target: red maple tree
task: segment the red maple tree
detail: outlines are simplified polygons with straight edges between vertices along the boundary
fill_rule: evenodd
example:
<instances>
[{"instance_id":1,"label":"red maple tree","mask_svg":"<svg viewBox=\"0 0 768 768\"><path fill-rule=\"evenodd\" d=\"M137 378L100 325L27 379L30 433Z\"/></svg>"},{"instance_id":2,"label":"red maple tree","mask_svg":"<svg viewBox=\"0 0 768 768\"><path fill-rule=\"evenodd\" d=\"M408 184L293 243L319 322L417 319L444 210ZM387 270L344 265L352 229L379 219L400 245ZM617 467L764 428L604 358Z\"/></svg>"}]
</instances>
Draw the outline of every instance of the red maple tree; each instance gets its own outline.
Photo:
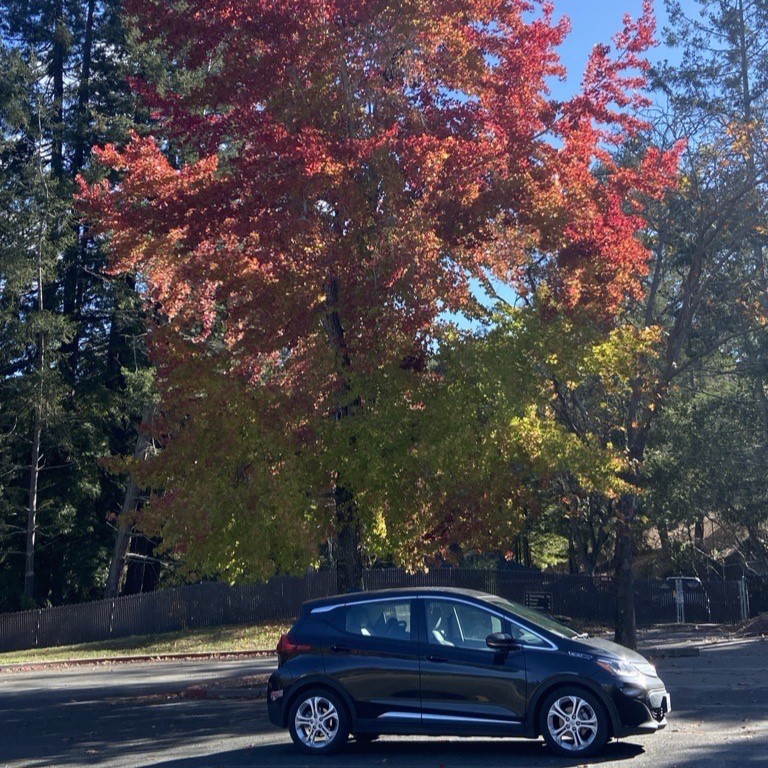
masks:
<instances>
[{"instance_id":1,"label":"red maple tree","mask_svg":"<svg viewBox=\"0 0 768 768\"><path fill-rule=\"evenodd\" d=\"M226 351L224 371L254 387L278 389L285 428L305 435L315 419L348 412L355 403L352 375L372 376L393 366L420 370L433 342L435 325L446 311L470 311L474 303L471 279L503 281L520 294L537 290L543 306L609 323L628 295L638 294L648 255L636 232L644 226L636 202L639 195L659 197L675 170L675 156L650 149L634 167L621 167L611 151L643 129L634 112L643 104L644 52L652 42L654 24L649 1L639 21L627 20L614 45L594 48L578 95L560 104L549 97L547 82L564 74L556 50L568 32L568 20L555 20L552 3L531 0L190 0L181 6L161 0L127 0L144 38L163 49L171 67L188 75L177 88L137 82L157 121L153 136L134 136L126 147L107 146L97 152L100 163L120 176L81 186L92 219L109 236L114 271L141 273L151 300L168 319L162 335L181 333L196 343L157 345L159 359L170 371L182 345L186 354L209 354L211 338ZM337 527L354 525L351 497L336 477Z\"/></svg>"}]
</instances>

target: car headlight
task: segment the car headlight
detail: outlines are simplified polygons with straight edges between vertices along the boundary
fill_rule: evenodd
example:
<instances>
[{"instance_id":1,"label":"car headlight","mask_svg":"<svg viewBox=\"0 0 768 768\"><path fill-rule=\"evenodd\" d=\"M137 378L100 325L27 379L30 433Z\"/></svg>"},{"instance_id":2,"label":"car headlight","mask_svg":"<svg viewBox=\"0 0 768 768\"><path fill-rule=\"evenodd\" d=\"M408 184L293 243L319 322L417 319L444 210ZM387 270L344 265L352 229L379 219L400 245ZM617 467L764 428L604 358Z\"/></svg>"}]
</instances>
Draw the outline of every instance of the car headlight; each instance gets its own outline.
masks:
<instances>
[{"instance_id":1,"label":"car headlight","mask_svg":"<svg viewBox=\"0 0 768 768\"><path fill-rule=\"evenodd\" d=\"M643 676L656 677L657 674L654 666L646 662L633 663L620 659L597 658L597 663L612 675L625 679L636 679Z\"/></svg>"},{"instance_id":2,"label":"car headlight","mask_svg":"<svg viewBox=\"0 0 768 768\"><path fill-rule=\"evenodd\" d=\"M638 662L632 664L637 669L644 675L648 677L659 677L655 667L651 664L647 662Z\"/></svg>"}]
</instances>

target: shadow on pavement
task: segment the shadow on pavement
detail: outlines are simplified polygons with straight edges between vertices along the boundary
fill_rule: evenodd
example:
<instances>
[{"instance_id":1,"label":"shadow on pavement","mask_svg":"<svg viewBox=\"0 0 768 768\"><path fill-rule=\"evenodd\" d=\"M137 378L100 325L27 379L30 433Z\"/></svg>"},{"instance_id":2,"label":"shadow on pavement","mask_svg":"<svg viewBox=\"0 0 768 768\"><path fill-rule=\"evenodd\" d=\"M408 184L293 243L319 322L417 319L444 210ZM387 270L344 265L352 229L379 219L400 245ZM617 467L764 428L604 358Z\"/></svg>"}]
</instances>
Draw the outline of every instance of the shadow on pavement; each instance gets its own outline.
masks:
<instances>
[{"instance_id":1,"label":"shadow on pavement","mask_svg":"<svg viewBox=\"0 0 768 768\"><path fill-rule=\"evenodd\" d=\"M157 704L99 701L74 701L44 706L37 698L33 705L2 712L4 737L0 741L0 766L7 762L29 768L65 768L69 766L127 764L133 768L150 764L164 754L183 747L188 755L210 751L210 743L226 743L231 739L245 739L266 730L267 723L254 718L253 701L194 701L176 700Z\"/></svg>"},{"instance_id":2,"label":"shadow on pavement","mask_svg":"<svg viewBox=\"0 0 768 768\"><path fill-rule=\"evenodd\" d=\"M336 755L321 757L299 753L291 744L268 745L219 753L199 758L174 760L147 764L144 768L230 768L260 766L272 768L317 768L321 759L323 768L352 768L381 765L397 768L428 765L443 768L486 768L490 765L519 766L559 766L566 768L632 759L645 752L642 746L626 742L610 742L601 755L590 759L571 760L551 755L541 742L506 739L470 739L458 740L385 738L372 744L362 745L352 741Z\"/></svg>"}]
</instances>

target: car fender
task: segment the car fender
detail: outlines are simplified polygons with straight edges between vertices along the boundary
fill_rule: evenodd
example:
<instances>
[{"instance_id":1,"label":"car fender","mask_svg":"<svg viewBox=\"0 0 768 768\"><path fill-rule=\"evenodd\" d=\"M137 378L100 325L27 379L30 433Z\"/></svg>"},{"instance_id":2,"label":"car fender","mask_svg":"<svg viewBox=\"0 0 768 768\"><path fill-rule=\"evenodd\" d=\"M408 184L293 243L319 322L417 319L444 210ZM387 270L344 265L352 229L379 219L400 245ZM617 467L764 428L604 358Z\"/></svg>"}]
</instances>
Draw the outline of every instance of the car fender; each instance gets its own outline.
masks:
<instances>
[{"instance_id":1,"label":"car fender","mask_svg":"<svg viewBox=\"0 0 768 768\"><path fill-rule=\"evenodd\" d=\"M544 697L557 687L566 686L574 686L583 688L593 693L604 706L611 722L611 732L617 732L621 727L616 710L610 699L599 685L590 679L578 674L561 673L541 681L530 697L527 712L525 730L526 735L534 739L538 734L538 708Z\"/></svg>"},{"instance_id":2,"label":"car fender","mask_svg":"<svg viewBox=\"0 0 768 768\"><path fill-rule=\"evenodd\" d=\"M344 688L335 681L318 673L319 674L310 674L295 681L292 686L284 706L284 712L283 716L284 720L283 727L287 727L290 710L297 697L306 690L314 687L327 688L338 694L342 699L347 707L352 722L353 730L357 721L355 709L351 698Z\"/></svg>"}]
</instances>

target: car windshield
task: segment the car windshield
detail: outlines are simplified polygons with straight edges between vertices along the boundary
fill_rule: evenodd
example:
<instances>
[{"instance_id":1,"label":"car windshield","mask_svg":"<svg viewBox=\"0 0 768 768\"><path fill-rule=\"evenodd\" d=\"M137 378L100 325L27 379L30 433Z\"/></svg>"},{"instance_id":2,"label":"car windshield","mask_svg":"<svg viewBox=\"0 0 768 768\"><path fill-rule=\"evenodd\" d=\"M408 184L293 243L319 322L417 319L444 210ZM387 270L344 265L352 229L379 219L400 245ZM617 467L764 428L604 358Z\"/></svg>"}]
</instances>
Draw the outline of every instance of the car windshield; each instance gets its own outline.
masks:
<instances>
[{"instance_id":1,"label":"car windshield","mask_svg":"<svg viewBox=\"0 0 768 768\"><path fill-rule=\"evenodd\" d=\"M567 638L572 638L578 635L576 631L557 621L549 615L527 607L519 603L513 602L497 596L484 598L490 603L509 611L513 613L534 625Z\"/></svg>"}]
</instances>

